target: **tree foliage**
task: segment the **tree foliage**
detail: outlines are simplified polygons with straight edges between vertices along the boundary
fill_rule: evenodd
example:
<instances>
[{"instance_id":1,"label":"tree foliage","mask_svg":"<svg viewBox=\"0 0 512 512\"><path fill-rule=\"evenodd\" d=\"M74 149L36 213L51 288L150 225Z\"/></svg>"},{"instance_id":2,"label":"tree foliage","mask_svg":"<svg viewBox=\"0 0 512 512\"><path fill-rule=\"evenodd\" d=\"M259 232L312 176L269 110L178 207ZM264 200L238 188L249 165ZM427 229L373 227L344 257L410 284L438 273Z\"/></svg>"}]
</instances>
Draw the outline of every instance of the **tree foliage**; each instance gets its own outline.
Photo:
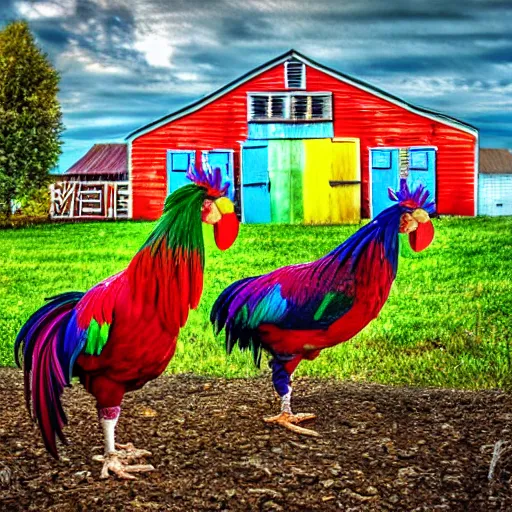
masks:
<instances>
[{"instance_id":1,"label":"tree foliage","mask_svg":"<svg viewBox=\"0 0 512 512\"><path fill-rule=\"evenodd\" d=\"M59 76L50 63L46 55L38 48L26 22L16 21L6 26L0 33L0 209L9 215L11 200L25 198L48 183L50 170L56 165L60 152L62 127L60 106L57 97Z\"/></svg>"}]
</instances>

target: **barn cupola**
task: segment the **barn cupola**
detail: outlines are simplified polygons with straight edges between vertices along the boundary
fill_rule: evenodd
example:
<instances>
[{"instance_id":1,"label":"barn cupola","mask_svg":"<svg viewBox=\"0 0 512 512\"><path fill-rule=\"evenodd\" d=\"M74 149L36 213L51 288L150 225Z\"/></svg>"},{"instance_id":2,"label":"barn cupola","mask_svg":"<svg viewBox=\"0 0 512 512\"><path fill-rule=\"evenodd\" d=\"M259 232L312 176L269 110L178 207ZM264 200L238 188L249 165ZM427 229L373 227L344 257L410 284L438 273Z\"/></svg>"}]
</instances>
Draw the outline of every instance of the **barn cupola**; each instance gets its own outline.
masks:
<instances>
[{"instance_id":1,"label":"barn cupola","mask_svg":"<svg viewBox=\"0 0 512 512\"><path fill-rule=\"evenodd\" d=\"M300 61L293 58L286 61L284 65L285 73L285 87L288 89L306 89L306 81L305 64Z\"/></svg>"}]
</instances>

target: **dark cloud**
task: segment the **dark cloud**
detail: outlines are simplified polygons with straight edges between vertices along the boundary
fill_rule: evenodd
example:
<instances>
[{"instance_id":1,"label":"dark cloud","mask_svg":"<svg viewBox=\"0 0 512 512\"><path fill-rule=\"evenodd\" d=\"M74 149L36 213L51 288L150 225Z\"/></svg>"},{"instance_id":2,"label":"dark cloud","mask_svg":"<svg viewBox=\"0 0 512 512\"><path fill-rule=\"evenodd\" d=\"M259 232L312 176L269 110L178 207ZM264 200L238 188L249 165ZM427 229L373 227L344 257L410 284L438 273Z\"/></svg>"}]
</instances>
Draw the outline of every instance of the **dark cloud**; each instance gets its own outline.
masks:
<instances>
[{"instance_id":1,"label":"dark cloud","mask_svg":"<svg viewBox=\"0 0 512 512\"><path fill-rule=\"evenodd\" d=\"M497 48L483 52L482 56L482 60L493 63L512 63L512 45L510 43Z\"/></svg>"},{"instance_id":2,"label":"dark cloud","mask_svg":"<svg viewBox=\"0 0 512 512\"><path fill-rule=\"evenodd\" d=\"M98 10L98 5L94 2L90 0L76 0L76 9L75 14L77 19L84 21L95 18L97 14Z\"/></svg>"},{"instance_id":3,"label":"dark cloud","mask_svg":"<svg viewBox=\"0 0 512 512\"><path fill-rule=\"evenodd\" d=\"M42 27L32 26L33 29L37 37L42 44L48 44L55 45L61 48L65 47L69 41L70 36L67 31L57 27L53 27L41 26Z\"/></svg>"},{"instance_id":4,"label":"dark cloud","mask_svg":"<svg viewBox=\"0 0 512 512\"><path fill-rule=\"evenodd\" d=\"M18 17L17 12L15 8L15 0L0 0L0 28L3 23L12 21Z\"/></svg>"},{"instance_id":5,"label":"dark cloud","mask_svg":"<svg viewBox=\"0 0 512 512\"><path fill-rule=\"evenodd\" d=\"M426 56L407 56L385 57L377 59L370 59L364 63L364 66L369 73L381 72L382 73L397 73L406 76L410 76L419 73L428 73L435 69L439 71L469 66L473 66L470 62L462 61L455 56Z\"/></svg>"},{"instance_id":6,"label":"dark cloud","mask_svg":"<svg viewBox=\"0 0 512 512\"><path fill-rule=\"evenodd\" d=\"M415 24L419 23L432 23L441 20L451 22L466 21L474 18L470 13L451 9L447 6L440 9L430 10L426 7L425 9L415 10L411 5L402 9L388 8L366 9L360 6L357 10L349 11L333 11L317 13L306 16L313 23L320 23L324 25L337 25L358 22L370 23L370 24L386 22L400 22L404 21Z\"/></svg>"},{"instance_id":7,"label":"dark cloud","mask_svg":"<svg viewBox=\"0 0 512 512\"><path fill-rule=\"evenodd\" d=\"M234 41L250 41L257 40L261 38L272 38L274 35L274 26L272 22L264 16L254 14L243 18L238 15L229 15L222 18L220 32L222 36L223 40L230 43Z\"/></svg>"}]
</instances>

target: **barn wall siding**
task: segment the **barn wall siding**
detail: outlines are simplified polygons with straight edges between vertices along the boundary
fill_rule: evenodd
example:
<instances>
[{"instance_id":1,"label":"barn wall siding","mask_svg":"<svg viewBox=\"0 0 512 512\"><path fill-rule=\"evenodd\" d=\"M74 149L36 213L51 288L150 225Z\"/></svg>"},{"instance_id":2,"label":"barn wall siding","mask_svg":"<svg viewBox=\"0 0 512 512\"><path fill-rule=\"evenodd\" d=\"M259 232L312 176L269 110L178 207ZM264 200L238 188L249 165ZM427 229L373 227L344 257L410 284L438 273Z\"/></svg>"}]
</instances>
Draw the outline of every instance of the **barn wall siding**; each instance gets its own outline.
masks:
<instances>
[{"instance_id":1,"label":"barn wall siding","mask_svg":"<svg viewBox=\"0 0 512 512\"><path fill-rule=\"evenodd\" d=\"M352 86L314 68L306 66L307 91L333 92L334 137L360 138L360 153L362 188L362 215L367 218L370 214L369 195L369 149L375 147L437 146L438 150L437 159L437 184L438 212L444 214L475 215L475 136L414 113L365 91ZM233 149L235 160L235 177L238 185L240 143L248 138L247 109L247 92L284 90L284 64L278 64L196 111L141 135L132 141L132 170L133 218L157 219L160 215L167 191L166 178L166 151L170 149L196 149L200 159L200 150L219 149Z\"/></svg>"}]
</instances>

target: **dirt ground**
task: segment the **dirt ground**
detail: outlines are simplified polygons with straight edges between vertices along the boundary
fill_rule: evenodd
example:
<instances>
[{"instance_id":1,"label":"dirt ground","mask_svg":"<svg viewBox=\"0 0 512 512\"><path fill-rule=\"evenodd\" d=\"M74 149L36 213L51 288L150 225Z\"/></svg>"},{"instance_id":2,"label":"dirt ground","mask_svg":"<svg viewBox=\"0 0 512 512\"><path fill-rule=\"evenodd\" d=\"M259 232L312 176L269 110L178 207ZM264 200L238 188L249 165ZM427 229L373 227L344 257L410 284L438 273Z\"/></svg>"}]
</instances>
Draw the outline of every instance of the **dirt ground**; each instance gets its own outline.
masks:
<instances>
[{"instance_id":1,"label":"dirt ground","mask_svg":"<svg viewBox=\"0 0 512 512\"><path fill-rule=\"evenodd\" d=\"M0 368L0 510L88 510L164 510L181 511L230 510L294 511L339 510L473 511L512 510L512 457L504 451L495 467L492 481L487 480L495 442L511 440L512 395L499 392L467 392L443 390L399 388L324 380L297 379L295 383L294 408L298 412L316 412L320 417L309 425L321 434L321 438L301 437L284 429L264 424L261 417L277 412L278 407L269 379L239 380L205 379L191 376L161 377L140 391L126 396L118 430L118 440L149 449L156 471L139 476L138 481L98 480L100 464L90 458L101 451L102 437L97 421L93 399L78 384L64 394L69 423L66 430L70 444L61 448L61 461L54 461L45 451L38 431L30 422L23 403L23 388L21 371Z\"/></svg>"}]
</instances>

